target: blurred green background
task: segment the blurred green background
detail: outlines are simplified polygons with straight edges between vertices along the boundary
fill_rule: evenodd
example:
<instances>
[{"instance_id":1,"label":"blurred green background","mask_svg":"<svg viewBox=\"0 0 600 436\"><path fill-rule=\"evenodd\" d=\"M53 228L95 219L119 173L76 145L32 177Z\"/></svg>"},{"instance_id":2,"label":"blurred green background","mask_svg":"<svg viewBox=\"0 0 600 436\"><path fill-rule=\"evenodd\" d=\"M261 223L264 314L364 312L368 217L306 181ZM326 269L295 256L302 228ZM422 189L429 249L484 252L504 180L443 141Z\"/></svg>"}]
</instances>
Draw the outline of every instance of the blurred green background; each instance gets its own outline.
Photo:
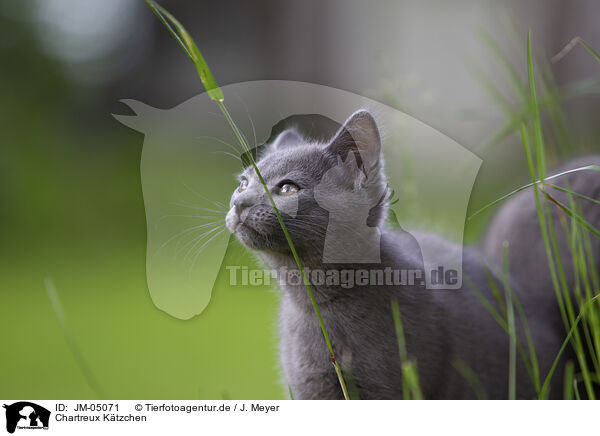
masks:
<instances>
[{"instance_id":1,"label":"blurred green background","mask_svg":"<svg viewBox=\"0 0 600 436\"><path fill-rule=\"evenodd\" d=\"M0 191L2 242L0 253L0 397L41 399L94 398L251 399L286 398L277 363L277 291L265 288L228 287L226 270L220 275L209 307L192 321L179 321L154 308L145 284L145 220L139 170L143 137L112 119L111 112L127 113L119 98L135 98L157 107L169 108L202 91L195 70L141 0L82 1L76 0L1 0L0 5ZM442 2L382 2L367 8L364 3L331 1L194 2L167 1L163 4L191 30L220 84L256 79L301 80L333 86L372 97L403 110L451 136L485 160L469 205L471 212L527 180L518 138L508 135L492 147L482 147L506 124L506 117L468 65L481 69L511 104L515 99L489 51L476 34L482 26L494 35L520 75L526 72L523 55L526 31L531 26L539 54L552 56L574 36L581 35L597 50L600 46L600 29L591 18L600 12L597 2L575 2L458 2L451 7ZM585 52L576 50L552 69L559 86L592 77L596 81L576 99L565 103L565 119L575 155L597 150L599 131L598 67ZM62 301L69 328L100 390L91 387L67 342L44 287L44 279L50 277ZM472 243L484 227L489 213L471 222L466 234ZM248 264L254 260L235 244L226 256ZM510 31L498 17L517 18Z\"/></svg>"}]
</instances>

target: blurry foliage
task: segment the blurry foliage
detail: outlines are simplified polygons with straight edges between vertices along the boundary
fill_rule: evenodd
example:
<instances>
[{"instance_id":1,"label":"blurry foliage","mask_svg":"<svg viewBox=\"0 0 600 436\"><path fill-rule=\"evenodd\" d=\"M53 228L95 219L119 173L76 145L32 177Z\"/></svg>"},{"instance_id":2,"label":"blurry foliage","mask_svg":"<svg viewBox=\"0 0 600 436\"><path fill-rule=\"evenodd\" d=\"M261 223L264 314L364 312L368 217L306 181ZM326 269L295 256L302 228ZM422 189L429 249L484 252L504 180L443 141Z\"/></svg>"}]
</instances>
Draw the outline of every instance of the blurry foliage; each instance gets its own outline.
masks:
<instances>
[{"instance_id":1,"label":"blurry foliage","mask_svg":"<svg viewBox=\"0 0 600 436\"><path fill-rule=\"evenodd\" d=\"M139 167L143 136L115 122L105 101L111 88L84 86L66 78L63 66L43 55L32 33L31 23L0 14L0 79L2 83L0 167L0 189L2 240L0 271L0 328L4 333L0 340L6 355L0 364L0 389L4 397L59 398L94 398L97 394L89 386L68 347L44 287L44 278L51 277L60 296L73 337L106 395L111 398L219 398L227 394L234 398L281 398L284 394L277 374L274 330L277 296L264 287L229 288L227 271L222 272L210 306L201 317L185 323L167 316L153 305L145 283L145 221ZM237 244L228 253L233 262L248 264L252 262ZM33 374L37 377L13 377L15 373Z\"/></svg>"}]
</instances>

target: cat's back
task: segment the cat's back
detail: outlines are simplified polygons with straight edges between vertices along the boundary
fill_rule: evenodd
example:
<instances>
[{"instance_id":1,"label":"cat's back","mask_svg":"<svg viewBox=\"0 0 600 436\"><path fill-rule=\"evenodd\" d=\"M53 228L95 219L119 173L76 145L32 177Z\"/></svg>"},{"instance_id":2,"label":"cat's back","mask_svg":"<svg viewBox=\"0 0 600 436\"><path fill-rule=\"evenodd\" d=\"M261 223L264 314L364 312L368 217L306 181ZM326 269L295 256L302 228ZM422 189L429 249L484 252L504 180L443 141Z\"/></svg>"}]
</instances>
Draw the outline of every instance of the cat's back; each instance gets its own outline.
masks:
<instances>
[{"instance_id":1,"label":"cat's back","mask_svg":"<svg viewBox=\"0 0 600 436\"><path fill-rule=\"evenodd\" d=\"M478 374L489 398L505 398L507 385L509 336L492 313L504 313L504 308L498 303L498 298L505 300L508 285L511 291L519 300L529 323L529 327L542 371L548 371L561 345L561 331L544 309L525 297L524 292L514 280L502 277L502 267L491 262L475 247L463 246L446 240L438 235L414 232L421 248L430 251L433 247L441 258L462 259L462 287L458 289L401 289L397 292L411 292L420 307L420 328L435 327L435 332L430 332L428 336L438 338L437 353L429 354L425 348L431 348L431 343L423 345L420 341L421 334L410 326L406 326L408 336L413 340L411 349L416 355L427 356L430 364L435 360L438 368L444 367L440 361L451 361L455 364L465 365ZM462 375L455 370L450 370L444 375L445 381L434 388L432 398L469 398L473 393L465 384ZM517 365L519 385L518 398L533 398L536 391L523 364L520 360ZM517 335L524 345L526 341L522 323L517 318L516 327ZM560 386L553 386L553 396L560 396ZM406 241L406 236L391 238L397 242ZM401 244L395 249L401 250Z\"/></svg>"},{"instance_id":2,"label":"cat's back","mask_svg":"<svg viewBox=\"0 0 600 436\"><path fill-rule=\"evenodd\" d=\"M505 201L493 220L482 243L482 250L491 261L501 264L503 244L507 242L511 274L519 285L529 296L539 297L544 301L552 302L553 288L544 242L539 223L535 194L531 187ZM544 189L556 201L570 208L570 200L568 194L560 190L568 187L571 191L596 200L600 199L600 171L585 170L564 175L547 182ZM570 217L555 203L547 201L554 225L554 229L563 262L567 283L571 286L574 282L570 241L564 229L565 224L570 227ZM585 220L597 229L600 224L600 206L594 202L578 197L573 197ZM596 155L574 159L548 172L548 175L556 174L590 165L600 165L600 155ZM596 263L597 270L600 269L600 240L590 234L590 244Z\"/></svg>"}]
</instances>

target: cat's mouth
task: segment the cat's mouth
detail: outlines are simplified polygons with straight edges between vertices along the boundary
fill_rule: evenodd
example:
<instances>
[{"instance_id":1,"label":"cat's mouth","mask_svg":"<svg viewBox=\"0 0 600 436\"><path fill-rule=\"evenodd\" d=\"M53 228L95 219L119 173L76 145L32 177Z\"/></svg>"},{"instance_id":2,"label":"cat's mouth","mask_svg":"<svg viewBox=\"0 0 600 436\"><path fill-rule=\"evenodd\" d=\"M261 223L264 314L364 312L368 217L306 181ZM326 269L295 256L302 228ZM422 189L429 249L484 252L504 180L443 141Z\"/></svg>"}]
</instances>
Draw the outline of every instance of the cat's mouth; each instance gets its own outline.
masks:
<instances>
[{"instance_id":1,"label":"cat's mouth","mask_svg":"<svg viewBox=\"0 0 600 436\"><path fill-rule=\"evenodd\" d=\"M248 220L246 219L242 220L233 207L227 215L225 220L227 227L243 244L249 248L256 249L265 244L265 236L260 232L249 224ZM247 218L247 216L243 217Z\"/></svg>"},{"instance_id":2,"label":"cat's mouth","mask_svg":"<svg viewBox=\"0 0 600 436\"><path fill-rule=\"evenodd\" d=\"M238 239L243 244L247 247L253 249L259 249L264 248L266 243L266 239L264 235L246 222L239 222L235 227L233 232Z\"/></svg>"}]
</instances>

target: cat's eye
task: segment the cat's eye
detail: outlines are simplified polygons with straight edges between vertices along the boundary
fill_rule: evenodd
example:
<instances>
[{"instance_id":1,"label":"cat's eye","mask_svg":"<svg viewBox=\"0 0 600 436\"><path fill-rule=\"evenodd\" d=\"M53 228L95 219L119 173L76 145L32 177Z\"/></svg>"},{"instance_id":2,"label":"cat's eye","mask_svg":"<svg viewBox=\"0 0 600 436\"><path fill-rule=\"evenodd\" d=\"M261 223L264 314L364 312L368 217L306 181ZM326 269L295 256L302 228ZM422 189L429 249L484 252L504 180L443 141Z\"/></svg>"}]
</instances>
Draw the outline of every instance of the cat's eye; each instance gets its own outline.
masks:
<instances>
[{"instance_id":1,"label":"cat's eye","mask_svg":"<svg viewBox=\"0 0 600 436\"><path fill-rule=\"evenodd\" d=\"M239 185L238 190L240 192L244 191L248 186L248 180L244 178L242 178Z\"/></svg>"},{"instance_id":2,"label":"cat's eye","mask_svg":"<svg viewBox=\"0 0 600 436\"><path fill-rule=\"evenodd\" d=\"M291 182L286 182L282 184L281 184L279 188L278 194L281 195L291 195L298 192L300 189L297 185Z\"/></svg>"}]
</instances>

